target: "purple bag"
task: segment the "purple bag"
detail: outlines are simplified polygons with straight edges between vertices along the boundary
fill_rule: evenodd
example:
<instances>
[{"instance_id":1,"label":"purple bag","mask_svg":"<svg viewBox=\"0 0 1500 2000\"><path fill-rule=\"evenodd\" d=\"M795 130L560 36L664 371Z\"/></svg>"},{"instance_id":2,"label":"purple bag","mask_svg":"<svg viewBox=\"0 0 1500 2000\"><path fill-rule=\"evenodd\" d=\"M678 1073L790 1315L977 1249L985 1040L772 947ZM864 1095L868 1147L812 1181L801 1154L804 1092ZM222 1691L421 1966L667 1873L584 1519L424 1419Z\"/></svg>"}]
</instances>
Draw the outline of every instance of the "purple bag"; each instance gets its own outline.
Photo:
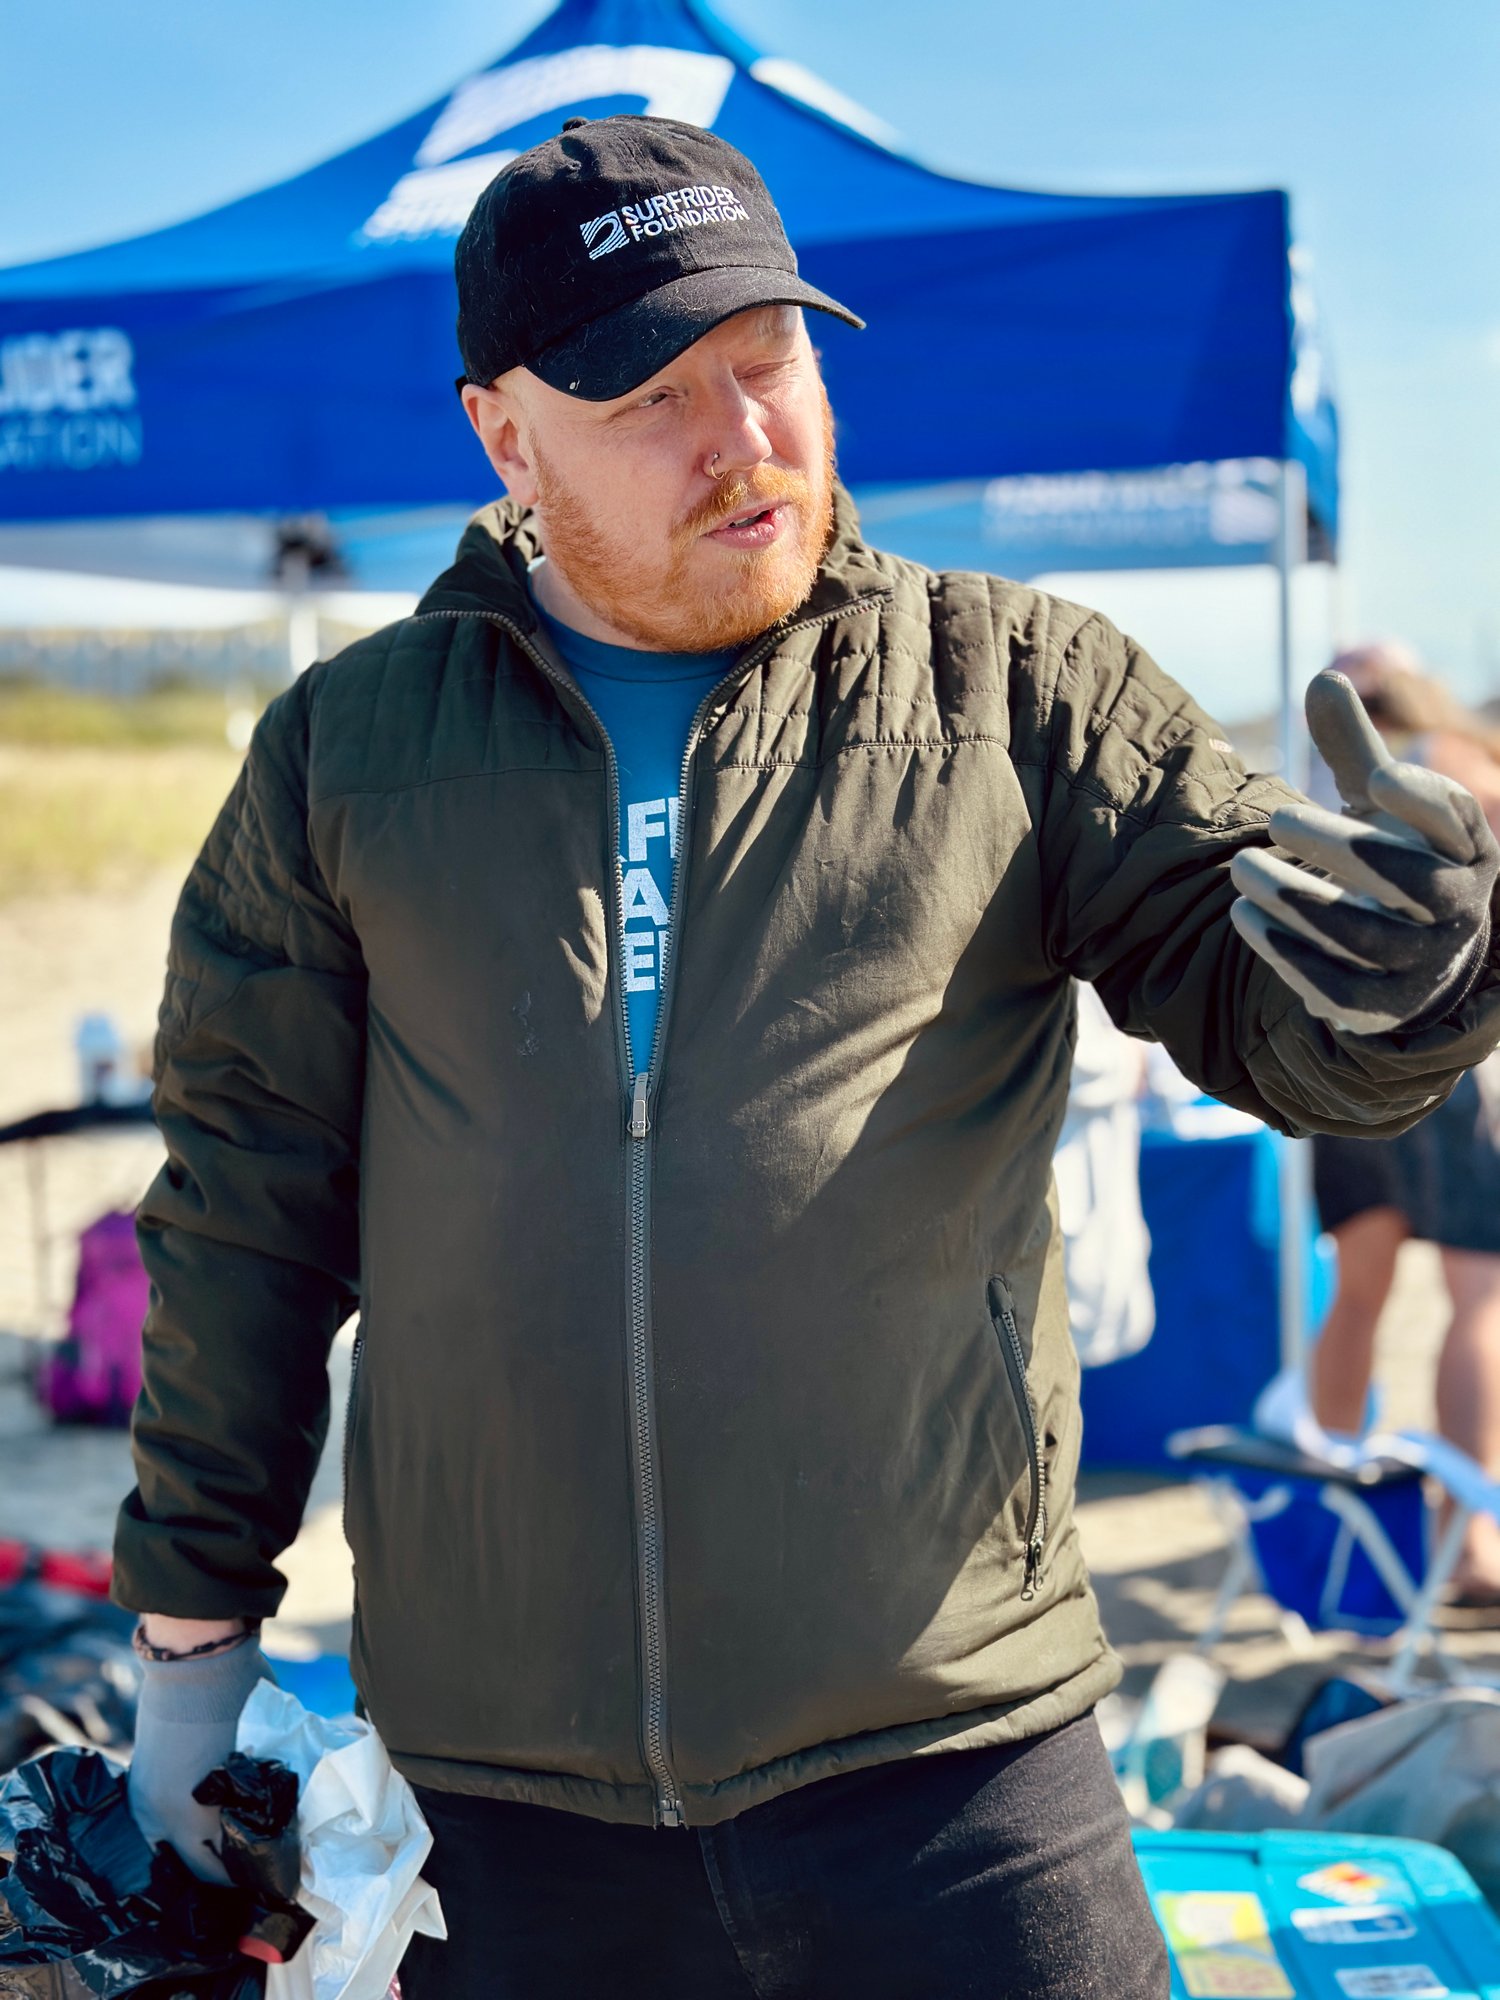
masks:
<instances>
[{"instance_id":1,"label":"purple bag","mask_svg":"<svg viewBox=\"0 0 1500 2000\"><path fill-rule=\"evenodd\" d=\"M126 1426L142 1383L142 1329L149 1301L149 1281L137 1251L134 1216L110 1211L91 1224L80 1236L78 1272L67 1332L42 1365L37 1380L37 1398L57 1422Z\"/></svg>"}]
</instances>

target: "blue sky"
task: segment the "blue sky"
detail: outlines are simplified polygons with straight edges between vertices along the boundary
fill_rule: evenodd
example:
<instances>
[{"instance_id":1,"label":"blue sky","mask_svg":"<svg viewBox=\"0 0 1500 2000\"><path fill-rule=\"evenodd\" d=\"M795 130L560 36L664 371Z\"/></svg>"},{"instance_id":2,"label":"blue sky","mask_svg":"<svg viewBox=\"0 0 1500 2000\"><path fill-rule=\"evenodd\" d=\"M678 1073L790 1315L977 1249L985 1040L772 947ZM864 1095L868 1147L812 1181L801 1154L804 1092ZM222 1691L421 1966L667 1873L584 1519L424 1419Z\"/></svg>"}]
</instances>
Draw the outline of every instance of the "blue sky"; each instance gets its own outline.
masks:
<instances>
[{"instance_id":1,"label":"blue sky","mask_svg":"<svg viewBox=\"0 0 1500 2000\"><path fill-rule=\"evenodd\" d=\"M1500 8L1494 1L1260 0L1252 9L1214 0L1079 0L1048 10L1010 0L925 0L919 10L887 0L720 0L719 12L764 50L794 57L879 113L931 164L998 181L1069 189L1168 191L1274 185L1289 187L1330 337L1346 429L1347 534L1339 619L1348 632L1404 635L1470 695L1500 693L1500 506ZM416 109L501 52L547 9L536 0L227 0L155 0L148 10L105 0L52 0L48 7L6 8L0 40L8 82L0 140L0 262L133 234L277 180ZM1273 611L1264 577L1094 579L1072 587L1126 619L1175 671L1230 711L1257 706ZM1300 625L1310 666L1329 626L1323 580L1305 580Z\"/></svg>"}]
</instances>

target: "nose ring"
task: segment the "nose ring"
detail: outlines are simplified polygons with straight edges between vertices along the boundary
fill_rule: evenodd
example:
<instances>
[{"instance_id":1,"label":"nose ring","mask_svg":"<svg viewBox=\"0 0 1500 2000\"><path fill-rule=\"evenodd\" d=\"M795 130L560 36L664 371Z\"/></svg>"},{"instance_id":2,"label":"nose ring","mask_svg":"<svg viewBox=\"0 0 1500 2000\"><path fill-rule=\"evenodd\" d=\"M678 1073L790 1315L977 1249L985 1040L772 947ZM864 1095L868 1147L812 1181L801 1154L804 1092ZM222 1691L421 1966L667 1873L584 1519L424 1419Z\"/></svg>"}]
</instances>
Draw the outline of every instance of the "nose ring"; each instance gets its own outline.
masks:
<instances>
[{"instance_id":1,"label":"nose ring","mask_svg":"<svg viewBox=\"0 0 1500 2000\"><path fill-rule=\"evenodd\" d=\"M710 476L716 479L722 478L724 474L715 470L721 454L716 452L711 455L707 465L707 470Z\"/></svg>"}]
</instances>

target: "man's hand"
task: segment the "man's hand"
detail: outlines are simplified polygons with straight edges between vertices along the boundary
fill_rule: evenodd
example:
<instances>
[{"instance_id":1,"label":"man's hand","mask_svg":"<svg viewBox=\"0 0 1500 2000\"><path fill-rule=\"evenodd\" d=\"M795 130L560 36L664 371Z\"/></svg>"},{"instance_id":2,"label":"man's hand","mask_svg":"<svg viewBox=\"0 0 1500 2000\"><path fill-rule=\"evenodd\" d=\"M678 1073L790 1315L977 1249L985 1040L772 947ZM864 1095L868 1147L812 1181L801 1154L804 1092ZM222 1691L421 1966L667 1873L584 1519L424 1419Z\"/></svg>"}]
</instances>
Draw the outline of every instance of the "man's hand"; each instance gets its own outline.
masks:
<instances>
[{"instance_id":1,"label":"man's hand","mask_svg":"<svg viewBox=\"0 0 1500 2000\"><path fill-rule=\"evenodd\" d=\"M1464 998L1477 976L1489 943L1489 902L1500 866L1500 849L1474 797L1454 780L1391 758L1347 678L1324 670L1307 690L1306 711L1311 737L1333 773L1346 809L1337 815L1309 804L1279 808L1268 825L1280 853L1248 848L1235 855L1230 875L1241 896L1230 909L1235 928L1318 1017L1349 1033L1374 1034L1438 1021Z\"/></svg>"}]
</instances>

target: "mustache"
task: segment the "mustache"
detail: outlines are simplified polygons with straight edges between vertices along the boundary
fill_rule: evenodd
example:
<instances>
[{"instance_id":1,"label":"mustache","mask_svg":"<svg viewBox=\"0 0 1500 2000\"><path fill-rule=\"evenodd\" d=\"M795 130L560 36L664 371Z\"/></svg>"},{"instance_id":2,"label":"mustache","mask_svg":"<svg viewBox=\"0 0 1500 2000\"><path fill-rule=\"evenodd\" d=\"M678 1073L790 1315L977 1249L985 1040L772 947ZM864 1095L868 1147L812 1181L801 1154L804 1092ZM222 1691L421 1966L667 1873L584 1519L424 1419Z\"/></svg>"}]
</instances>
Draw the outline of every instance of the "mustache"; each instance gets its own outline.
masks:
<instances>
[{"instance_id":1,"label":"mustache","mask_svg":"<svg viewBox=\"0 0 1500 2000\"><path fill-rule=\"evenodd\" d=\"M712 530L727 521L778 502L805 501L810 495L810 483L803 474L787 469L766 466L748 474L734 474L717 483L713 492L683 518L676 532L685 541Z\"/></svg>"}]
</instances>

